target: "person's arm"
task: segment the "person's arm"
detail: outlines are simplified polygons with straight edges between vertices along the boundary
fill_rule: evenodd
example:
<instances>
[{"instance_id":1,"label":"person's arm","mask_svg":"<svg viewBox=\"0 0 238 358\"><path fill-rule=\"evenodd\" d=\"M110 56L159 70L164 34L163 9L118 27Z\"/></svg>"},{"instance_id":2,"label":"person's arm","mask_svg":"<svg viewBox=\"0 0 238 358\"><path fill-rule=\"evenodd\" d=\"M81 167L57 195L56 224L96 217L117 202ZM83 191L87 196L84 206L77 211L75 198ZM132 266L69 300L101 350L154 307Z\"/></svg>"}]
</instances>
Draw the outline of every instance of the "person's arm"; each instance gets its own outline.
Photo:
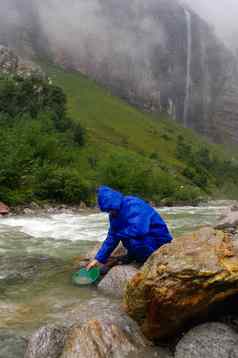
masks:
<instances>
[{"instance_id":1,"label":"person's arm","mask_svg":"<svg viewBox=\"0 0 238 358\"><path fill-rule=\"evenodd\" d=\"M145 236L149 231L150 229L150 223L153 212L147 207L139 203L133 204L128 205L128 208L125 208L125 218L126 216L125 224L124 228L117 232L117 237L122 238L137 238Z\"/></svg>"},{"instance_id":2,"label":"person's arm","mask_svg":"<svg viewBox=\"0 0 238 358\"><path fill-rule=\"evenodd\" d=\"M114 250L118 245L120 241L120 238L119 238L113 234L112 230L110 229L108 233L108 235L106 239L99 250L95 258L96 261L102 264L105 264L110 256Z\"/></svg>"}]
</instances>

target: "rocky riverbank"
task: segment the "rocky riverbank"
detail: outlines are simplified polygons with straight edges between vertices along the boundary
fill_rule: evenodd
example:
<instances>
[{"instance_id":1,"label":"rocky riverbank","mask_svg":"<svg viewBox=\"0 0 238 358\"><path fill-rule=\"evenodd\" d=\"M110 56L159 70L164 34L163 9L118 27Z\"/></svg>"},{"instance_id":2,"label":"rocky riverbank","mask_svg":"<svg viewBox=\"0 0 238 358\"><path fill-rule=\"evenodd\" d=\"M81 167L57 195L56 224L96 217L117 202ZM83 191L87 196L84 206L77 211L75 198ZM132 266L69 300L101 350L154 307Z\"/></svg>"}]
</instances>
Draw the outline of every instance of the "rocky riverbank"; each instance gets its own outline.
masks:
<instances>
[{"instance_id":1,"label":"rocky riverbank","mask_svg":"<svg viewBox=\"0 0 238 358\"><path fill-rule=\"evenodd\" d=\"M152 357L167 358L185 358L200 357L233 358L237 357L238 327L238 314L236 308L236 294L238 293L237 258L238 212L236 207L228 210L216 228L206 227L189 234L177 238L169 245L164 247L154 254L142 268L131 266L115 266L100 282L93 298L86 302L79 299L68 301L66 295L58 313L58 302L50 316L50 320L44 318L40 328L40 319L33 334L29 331L22 335L7 328L12 320L26 319L33 314L28 306L9 304L3 297L10 297L18 290L28 290L42 284L42 277L53 282L57 279L62 280L74 270L94 257L99 244L84 257L75 258L71 264L46 256L32 255L22 258L0 257L0 267L3 274L0 281L0 288L6 317L0 317L7 323L5 328L0 331L0 357L9 358L126 358L148 358ZM114 251L115 256L123 254L123 248ZM44 301L36 300L41 303L41 312L44 313ZM54 284L51 289L55 290Z\"/></svg>"}]
</instances>

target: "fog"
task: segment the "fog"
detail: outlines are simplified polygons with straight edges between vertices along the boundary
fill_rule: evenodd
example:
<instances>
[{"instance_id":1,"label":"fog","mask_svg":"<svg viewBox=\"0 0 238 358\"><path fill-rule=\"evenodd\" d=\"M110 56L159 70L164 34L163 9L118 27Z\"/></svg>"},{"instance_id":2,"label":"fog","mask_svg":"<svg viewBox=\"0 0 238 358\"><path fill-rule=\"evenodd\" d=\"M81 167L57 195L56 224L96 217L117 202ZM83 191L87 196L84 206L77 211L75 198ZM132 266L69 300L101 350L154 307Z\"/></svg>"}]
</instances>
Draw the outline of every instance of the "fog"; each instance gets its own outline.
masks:
<instances>
[{"instance_id":1,"label":"fog","mask_svg":"<svg viewBox=\"0 0 238 358\"><path fill-rule=\"evenodd\" d=\"M229 46L233 49L237 50L238 46L238 0L185 0L185 4L186 3L202 17L214 26L215 30L220 38Z\"/></svg>"}]
</instances>

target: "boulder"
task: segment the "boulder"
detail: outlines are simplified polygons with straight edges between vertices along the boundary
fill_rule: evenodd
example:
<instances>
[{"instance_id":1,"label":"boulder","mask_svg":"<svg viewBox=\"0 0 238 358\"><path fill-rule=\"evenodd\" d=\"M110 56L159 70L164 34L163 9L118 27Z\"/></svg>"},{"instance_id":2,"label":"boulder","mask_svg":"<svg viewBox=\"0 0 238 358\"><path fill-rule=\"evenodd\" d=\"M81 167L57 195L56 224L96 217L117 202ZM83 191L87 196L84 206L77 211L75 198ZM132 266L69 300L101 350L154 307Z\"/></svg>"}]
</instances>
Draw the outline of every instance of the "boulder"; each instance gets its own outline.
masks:
<instances>
[{"instance_id":1,"label":"boulder","mask_svg":"<svg viewBox=\"0 0 238 358\"><path fill-rule=\"evenodd\" d=\"M149 344L147 340L143 337L137 324L120 309L118 305L105 298L97 298L83 304L75 304L62 315L57 326L49 326L43 327L33 334L29 341L25 358L90 358L120 358L141 358L146 356L153 357L170 358L169 353L161 348L161 356L156 355L160 348L156 349Z\"/></svg>"},{"instance_id":2,"label":"boulder","mask_svg":"<svg viewBox=\"0 0 238 358\"><path fill-rule=\"evenodd\" d=\"M104 358L110 357L119 358L128 357L128 354L133 352L138 354L141 350L146 348L147 345L143 338L138 331L136 332L123 329L114 321L103 320L95 320L97 319L89 321L82 326L78 325L72 327L66 340L66 344L61 358Z\"/></svg>"},{"instance_id":3,"label":"boulder","mask_svg":"<svg viewBox=\"0 0 238 358\"><path fill-rule=\"evenodd\" d=\"M0 202L0 216L2 215L6 215L10 213L10 208L6 205L4 203Z\"/></svg>"},{"instance_id":4,"label":"boulder","mask_svg":"<svg viewBox=\"0 0 238 358\"><path fill-rule=\"evenodd\" d=\"M147 337L154 339L161 339L179 333L185 326L190 324L192 319L197 319L206 314L208 309L216 308L216 303L221 302L238 292L238 241L228 234L206 226L195 232L173 240L170 244L164 246L154 253L139 272L129 282L126 289L124 298L125 308L129 315L139 323Z\"/></svg>"},{"instance_id":5,"label":"boulder","mask_svg":"<svg viewBox=\"0 0 238 358\"><path fill-rule=\"evenodd\" d=\"M27 342L24 338L10 331L6 330L0 330L0 358L22 358L24 357L25 349L26 351Z\"/></svg>"},{"instance_id":6,"label":"boulder","mask_svg":"<svg viewBox=\"0 0 238 358\"><path fill-rule=\"evenodd\" d=\"M26 352L24 358L56 358L60 357L64 347L66 332L65 328L62 326L56 326L50 325L41 328L32 335L29 341Z\"/></svg>"},{"instance_id":7,"label":"boulder","mask_svg":"<svg viewBox=\"0 0 238 358\"><path fill-rule=\"evenodd\" d=\"M225 215L220 219L220 221L216 227L216 229L221 230L234 229L234 230L238 229L238 210L234 210L236 209L233 207L227 211Z\"/></svg>"},{"instance_id":8,"label":"boulder","mask_svg":"<svg viewBox=\"0 0 238 358\"><path fill-rule=\"evenodd\" d=\"M179 342L176 348L175 358L238 358L238 334L234 332L231 328L221 323L207 323L196 327L189 331Z\"/></svg>"},{"instance_id":9,"label":"boulder","mask_svg":"<svg viewBox=\"0 0 238 358\"><path fill-rule=\"evenodd\" d=\"M98 286L98 289L104 293L109 295L114 296L117 298L122 298L124 293L125 288L128 282L138 271L138 269L131 265L121 265L119 266L114 266L106 275L101 281Z\"/></svg>"}]
</instances>

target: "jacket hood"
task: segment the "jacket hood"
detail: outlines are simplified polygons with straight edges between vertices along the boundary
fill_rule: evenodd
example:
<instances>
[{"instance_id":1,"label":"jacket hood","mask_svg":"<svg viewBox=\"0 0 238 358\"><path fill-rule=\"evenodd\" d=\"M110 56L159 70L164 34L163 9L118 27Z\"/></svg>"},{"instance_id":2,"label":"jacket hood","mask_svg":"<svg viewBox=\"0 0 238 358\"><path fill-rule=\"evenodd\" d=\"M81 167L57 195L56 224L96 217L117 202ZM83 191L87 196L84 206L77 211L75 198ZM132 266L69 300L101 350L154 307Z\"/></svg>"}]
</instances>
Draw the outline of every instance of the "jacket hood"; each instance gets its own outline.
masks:
<instances>
[{"instance_id":1,"label":"jacket hood","mask_svg":"<svg viewBox=\"0 0 238 358\"><path fill-rule=\"evenodd\" d=\"M123 198L123 196L121 193L114 190L109 187L105 186L101 186L98 190L97 195L98 204L102 212L108 212L112 210L118 210L120 209Z\"/></svg>"}]
</instances>

